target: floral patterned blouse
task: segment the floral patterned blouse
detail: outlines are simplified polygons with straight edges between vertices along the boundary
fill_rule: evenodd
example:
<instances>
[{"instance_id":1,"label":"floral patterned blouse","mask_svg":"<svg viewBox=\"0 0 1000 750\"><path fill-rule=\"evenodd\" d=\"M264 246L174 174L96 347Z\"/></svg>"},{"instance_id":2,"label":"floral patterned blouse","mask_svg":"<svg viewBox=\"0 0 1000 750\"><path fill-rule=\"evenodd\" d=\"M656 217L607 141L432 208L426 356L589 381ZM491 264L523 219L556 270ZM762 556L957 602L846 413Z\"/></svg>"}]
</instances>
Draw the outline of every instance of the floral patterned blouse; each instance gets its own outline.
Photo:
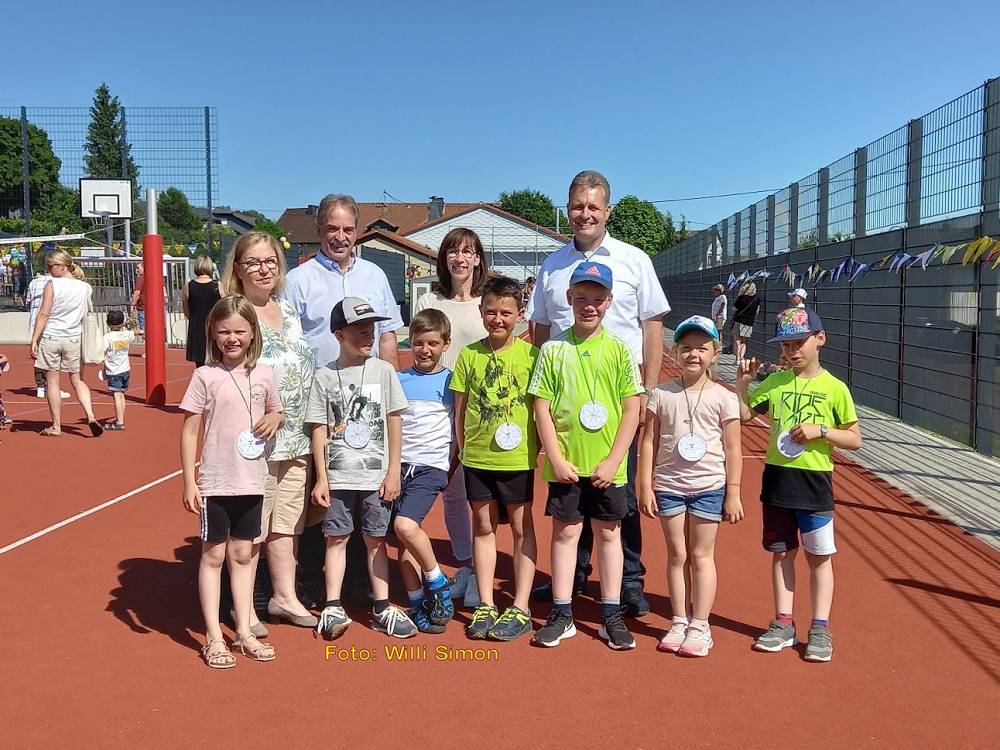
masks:
<instances>
[{"instance_id":1,"label":"floral patterned blouse","mask_svg":"<svg viewBox=\"0 0 1000 750\"><path fill-rule=\"evenodd\" d=\"M269 461L289 460L311 453L311 437L304 425L304 416L315 369L314 358L304 338L300 320L289 302L278 297L277 302L283 316L282 331L274 331L264 324L260 326L263 337L262 353L259 361L273 369L284 412L284 423L276 435L273 449L267 457Z\"/></svg>"}]
</instances>

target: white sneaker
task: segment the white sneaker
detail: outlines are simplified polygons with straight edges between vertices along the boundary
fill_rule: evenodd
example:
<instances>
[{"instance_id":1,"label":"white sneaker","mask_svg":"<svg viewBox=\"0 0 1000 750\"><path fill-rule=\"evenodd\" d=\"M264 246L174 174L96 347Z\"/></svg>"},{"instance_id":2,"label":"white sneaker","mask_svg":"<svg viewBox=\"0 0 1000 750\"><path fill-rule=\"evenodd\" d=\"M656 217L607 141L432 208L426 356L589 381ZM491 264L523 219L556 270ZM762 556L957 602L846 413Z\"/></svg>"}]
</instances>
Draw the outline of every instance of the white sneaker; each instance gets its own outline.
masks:
<instances>
[{"instance_id":1,"label":"white sneaker","mask_svg":"<svg viewBox=\"0 0 1000 750\"><path fill-rule=\"evenodd\" d=\"M699 657L707 656L713 644L710 627L703 630L692 625L688 627L684 640L677 653L682 656Z\"/></svg>"},{"instance_id":2,"label":"white sneaker","mask_svg":"<svg viewBox=\"0 0 1000 750\"><path fill-rule=\"evenodd\" d=\"M324 608L319 618L319 622L316 629L316 635L321 636L328 640L335 638L344 632L351 623L351 620L342 606L332 606Z\"/></svg>"},{"instance_id":3,"label":"white sneaker","mask_svg":"<svg viewBox=\"0 0 1000 750\"><path fill-rule=\"evenodd\" d=\"M678 651L685 640L685 634L689 625L687 618L678 618L673 620L670 628L662 638L656 649L662 652L675 653Z\"/></svg>"},{"instance_id":4,"label":"white sneaker","mask_svg":"<svg viewBox=\"0 0 1000 750\"><path fill-rule=\"evenodd\" d=\"M61 391L60 392L61 398L64 399L70 398L71 394L69 392Z\"/></svg>"},{"instance_id":5,"label":"white sneaker","mask_svg":"<svg viewBox=\"0 0 1000 750\"><path fill-rule=\"evenodd\" d=\"M36 397L40 399L46 399L46 391L45 387L40 387L36 389Z\"/></svg>"}]
</instances>

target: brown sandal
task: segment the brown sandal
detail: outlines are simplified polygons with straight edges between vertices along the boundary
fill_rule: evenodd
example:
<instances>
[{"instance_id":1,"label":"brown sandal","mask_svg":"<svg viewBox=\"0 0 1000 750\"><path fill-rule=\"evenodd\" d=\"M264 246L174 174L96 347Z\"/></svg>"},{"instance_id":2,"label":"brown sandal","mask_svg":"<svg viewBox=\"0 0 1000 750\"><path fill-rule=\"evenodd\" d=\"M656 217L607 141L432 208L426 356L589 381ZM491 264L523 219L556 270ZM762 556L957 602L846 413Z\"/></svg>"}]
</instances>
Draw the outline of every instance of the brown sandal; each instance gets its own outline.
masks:
<instances>
[{"instance_id":1,"label":"brown sandal","mask_svg":"<svg viewBox=\"0 0 1000 750\"><path fill-rule=\"evenodd\" d=\"M209 640L201 651L204 661L209 668L218 669L226 669L234 667L236 663L235 656L226 645L224 640L219 639L217 640Z\"/></svg>"},{"instance_id":2,"label":"brown sandal","mask_svg":"<svg viewBox=\"0 0 1000 750\"><path fill-rule=\"evenodd\" d=\"M244 638L239 638L233 642L233 647L243 655L254 661L263 662L274 660L276 655L273 646L270 644L259 640L253 633L248 633ZM252 641L256 643L256 647L249 645Z\"/></svg>"}]
</instances>

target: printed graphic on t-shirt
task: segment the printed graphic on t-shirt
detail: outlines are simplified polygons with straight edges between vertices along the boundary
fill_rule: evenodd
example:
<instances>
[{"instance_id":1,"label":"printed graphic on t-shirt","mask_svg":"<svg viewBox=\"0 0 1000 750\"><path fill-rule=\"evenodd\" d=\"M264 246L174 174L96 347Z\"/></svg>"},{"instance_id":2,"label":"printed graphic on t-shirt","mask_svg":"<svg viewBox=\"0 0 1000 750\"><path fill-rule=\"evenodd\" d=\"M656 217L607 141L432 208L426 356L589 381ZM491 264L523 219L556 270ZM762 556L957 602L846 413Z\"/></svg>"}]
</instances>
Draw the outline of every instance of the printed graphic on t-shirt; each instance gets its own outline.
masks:
<instances>
[{"instance_id":1,"label":"printed graphic on t-shirt","mask_svg":"<svg viewBox=\"0 0 1000 750\"><path fill-rule=\"evenodd\" d=\"M328 393L328 423L330 427L330 436L327 446L327 471L355 471L359 470L378 471L385 470L386 436L384 422L381 418L382 410L381 385L366 383L359 387L353 384L344 386L343 391L335 384ZM370 429L370 439L363 448L353 448L345 442L345 433L349 421L362 423Z\"/></svg>"},{"instance_id":2,"label":"printed graphic on t-shirt","mask_svg":"<svg viewBox=\"0 0 1000 750\"><path fill-rule=\"evenodd\" d=\"M265 404L266 402L267 391L264 385L257 383L253 383L250 390L251 398L254 403L261 404Z\"/></svg>"},{"instance_id":3,"label":"printed graphic on t-shirt","mask_svg":"<svg viewBox=\"0 0 1000 750\"><path fill-rule=\"evenodd\" d=\"M781 427L793 427L799 424L821 423L823 413L819 408L828 398L828 394L819 392L805 392L785 391L780 393L778 418Z\"/></svg>"},{"instance_id":4,"label":"printed graphic on t-shirt","mask_svg":"<svg viewBox=\"0 0 1000 750\"><path fill-rule=\"evenodd\" d=\"M516 403L523 402L526 385L520 382L516 373L497 358L491 358L485 366L481 383L469 383L474 386L472 398L476 401L481 423L486 424L499 424L507 421Z\"/></svg>"}]
</instances>

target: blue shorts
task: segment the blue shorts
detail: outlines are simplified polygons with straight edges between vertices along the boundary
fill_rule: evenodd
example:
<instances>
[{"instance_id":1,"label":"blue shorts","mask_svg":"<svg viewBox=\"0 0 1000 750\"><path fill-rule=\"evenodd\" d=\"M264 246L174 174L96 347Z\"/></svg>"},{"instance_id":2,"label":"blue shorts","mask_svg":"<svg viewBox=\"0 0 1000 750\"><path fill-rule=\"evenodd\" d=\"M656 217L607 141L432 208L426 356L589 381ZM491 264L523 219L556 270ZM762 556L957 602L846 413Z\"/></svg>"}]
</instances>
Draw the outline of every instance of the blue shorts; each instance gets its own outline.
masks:
<instances>
[{"instance_id":1,"label":"blue shorts","mask_svg":"<svg viewBox=\"0 0 1000 750\"><path fill-rule=\"evenodd\" d=\"M428 466L403 463L399 497L393 504L392 511L393 517L402 516L420 524L429 512L438 495L448 486L448 473L441 469Z\"/></svg>"},{"instance_id":2,"label":"blue shorts","mask_svg":"<svg viewBox=\"0 0 1000 750\"><path fill-rule=\"evenodd\" d=\"M686 512L699 518L711 521L721 522L725 491L725 487L692 495L681 495L662 492L655 492L657 507L656 515L663 517L668 517L681 514Z\"/></svg>"},{"instance_id":3,"label":"blue shorts","mask_svg":"<svg viewBox=\"0 0 1000 750\"><path fill-rule=\"evenodd\" d=\"M111 375L106 375L106 382L108 391L113 392L123 392L128 391L130 379L130 370L123 373Z\"/></svg>"},{"instance_id":4,"label":"blue shorts","mask_svg":"<svg viewBox=\"0 0 1000 750\"><path fill-rule=\"evenodd\" d=\"M763 503L762 513L763 523L762 545L769 552L785 552L798 548L800 535L802 547L810 554L821 556L834 554L836 550L834 532L833 511L812 512L805 510L790 509Z\"/></svg>"}]
</instances>

